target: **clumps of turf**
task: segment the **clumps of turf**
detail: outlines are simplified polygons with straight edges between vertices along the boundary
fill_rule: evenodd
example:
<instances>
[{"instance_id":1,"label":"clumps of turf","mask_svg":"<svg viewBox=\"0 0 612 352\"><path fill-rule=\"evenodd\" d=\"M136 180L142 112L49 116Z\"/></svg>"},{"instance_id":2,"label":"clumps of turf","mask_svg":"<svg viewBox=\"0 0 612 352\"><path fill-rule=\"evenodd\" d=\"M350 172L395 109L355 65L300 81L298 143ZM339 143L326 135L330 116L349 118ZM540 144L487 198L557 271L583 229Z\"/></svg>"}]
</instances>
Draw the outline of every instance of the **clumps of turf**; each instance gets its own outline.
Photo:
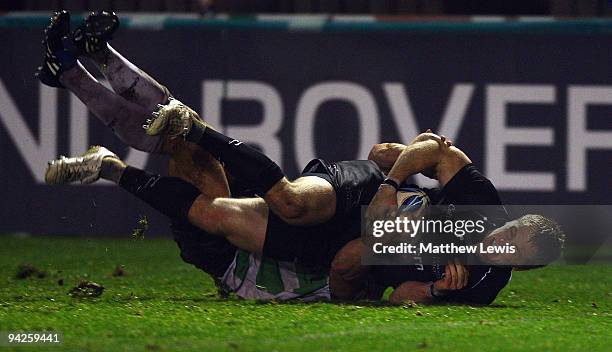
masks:
<instances>
[{"instance_id":1,"label":"clumps of turf","mask_svg":"<svg viewBox=\"0 0 612 352\"><path fill-rule=\"evenodd\" d=\"M406 309L415 308L419 307L418 306L418 305L415 301L411 300L406 300L402 302L402 307Z\"/></svg>"},{"instance_id":2,"label":"clumps of turf","mask_svg":"<svg viewBox=\"0 0 612 352\"><path fill-rule=\"evenodd\" d=\"M103 292L105 288L101 285L97 283L85 280L82 280L79 284L71 289L68 293L71 297L76 298L82 298L99 297Z\"/></svg>"},{"instance_id":3,"label":"clumps of turf","mask_svg":"<svg viewBox=\"0 0 612 352\"><path fill-rule=\"evenodd\" d=\"M138 240L143 240L145 232L149 229L149 224L147 216L143 216L138 220L137 227L133 229L131 237Z\"/></svg>"},{"instance_id":4,"label":"clumps of turf","mask_svg":"<svg viewBox=\"0 0 612 352\"><path fill-rule=\"evenodd\" d=\"M26 279L30 277L43 278L47 277L47 273L37 268L31 264L27 263L23 263L18 266L17 271L15 277L17 279Z\"/></svg>"},{"instance_id":5,"label":"clumps of turf","mask_svg":"<svg viewBox=\"0 0 612 352\"><path fill-rule=\"evenodd\" d=\"M122 277L127 276L127 273L124 266L122 265L117 265L111 274L112 277Z\"/></svg>"}]
</instances>

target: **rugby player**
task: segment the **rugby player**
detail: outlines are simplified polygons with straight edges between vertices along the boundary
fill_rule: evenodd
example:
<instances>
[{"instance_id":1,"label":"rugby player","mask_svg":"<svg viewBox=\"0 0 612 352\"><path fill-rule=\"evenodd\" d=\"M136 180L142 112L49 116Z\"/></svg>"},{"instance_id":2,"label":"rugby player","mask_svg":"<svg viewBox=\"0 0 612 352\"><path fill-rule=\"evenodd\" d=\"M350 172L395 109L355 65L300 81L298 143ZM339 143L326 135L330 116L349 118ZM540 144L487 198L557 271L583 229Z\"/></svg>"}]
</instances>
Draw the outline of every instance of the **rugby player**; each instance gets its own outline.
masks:
<instances>
[{"instance_id":1,"label":"rugby player","mask_svg":"<svg viewBox=\"0 0 612 352\"><path fill-rule=\"evenodd\" d=\"M70 33L70 14L66 11L59 11L54 13L45 32L43 43L45 52L42 66L38 68L37 76L42 83L54 87L65 87L78 96L96 116L116 134L127 145L146 152L169 155L169 174L191 183L201 191L212 197L249 196L254 195L236 180L228 181L221 164L207 152L186 144L179 148L180 140L166 142L159 137L149 136L143 133L141 126L159 104L167 103L171 95L168 89L127 60L108 44L119 23L115 13L103 12L92 13L74 32ZM306 267L297 263L277 261L238 249L223 238L212 235L186 222L171 218L173 236L179 247L182 259L207 273L212 277L222 293L235 293L238 297L252 299L273 299L277 300L298 299L306 301L330 299L327 269ZM65 182L80 180L86 184L95 180L82 168L93 168L88 164L81 164L81 168L62 168L61 173L46 179L50 183L59 183L60 178ZM79 62L76 57L89 59L97 66L111 85L113 91L108 90L89 74ZM114 154L103 148L95 147L78 160L96 163L105 157L114 157ZM77 160L63 157L53 163L57 166ZM88 156L95 153L101 157L95 160Z\"/></svg>"},{"instance_id":2,"label":"rugby player","mask_svg":"<svg viewBox=\"0 0 612 352\"><path fill-rule=\"evenodd\" d=\"M362 265L361 258L365 250L364 243L359 239L351 241L336 255L330 274L330 285L337 298L349 299L361 295L364 288L368 288L371 297L380 297L384 288L394 287L389 301L399 304L407 300L428 304L446 302L476 304L490 304L511 279L512 270L525 270L541 267L557 259L564 243L564 234L556 223L540 215L526 215L510 222L494 185L472 163L468 156L456 147L447 145L422 150L417 159L404 144L380 144L372 151L382 167L389 168L388 178L393 181L381 186L368 208L365 218L372 219L386 218L389 211L397 208L396 197L397 185L405 181L408 176L425 171L433 175L440 183L441 189L424 189L433 204L447 207L447 213L452 208L463 205L476 207L480 210L484 209L489 222L494 221L498 223L493 231L485 237L477 237L474 242L482 242L486 245L512 243L516 248L515 255L482 253L478 251L476 265L463 265L456 260L444 265L432 259L433 265L416 265L368 266Z\"/></svg>"}]
</instances>

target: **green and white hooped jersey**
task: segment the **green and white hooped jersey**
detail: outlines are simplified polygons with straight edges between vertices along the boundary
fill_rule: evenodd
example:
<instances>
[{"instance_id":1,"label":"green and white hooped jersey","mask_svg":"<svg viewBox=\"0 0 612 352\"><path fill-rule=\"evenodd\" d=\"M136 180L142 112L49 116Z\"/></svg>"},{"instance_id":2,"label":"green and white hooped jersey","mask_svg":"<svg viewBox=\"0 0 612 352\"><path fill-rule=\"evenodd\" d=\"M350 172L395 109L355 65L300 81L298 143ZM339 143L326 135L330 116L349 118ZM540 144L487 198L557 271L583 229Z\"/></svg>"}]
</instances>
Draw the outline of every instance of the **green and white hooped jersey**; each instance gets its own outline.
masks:
<instances>
[{"instance_id":1,"label":"green and white hooped jersey","mask_svg":"<svg viewBox=\"0 0 612 352\"><path fill-rule=\"evenodd\" d=\"M329 300L330 296L328 272L304 267L292 262L279 261L253 254L242 250L237 250L233 261L226 271L221 281L225 289L244 299L250 299L277 300L281 301L295 299L306 301Z\"/></svg>"}]
</instances>

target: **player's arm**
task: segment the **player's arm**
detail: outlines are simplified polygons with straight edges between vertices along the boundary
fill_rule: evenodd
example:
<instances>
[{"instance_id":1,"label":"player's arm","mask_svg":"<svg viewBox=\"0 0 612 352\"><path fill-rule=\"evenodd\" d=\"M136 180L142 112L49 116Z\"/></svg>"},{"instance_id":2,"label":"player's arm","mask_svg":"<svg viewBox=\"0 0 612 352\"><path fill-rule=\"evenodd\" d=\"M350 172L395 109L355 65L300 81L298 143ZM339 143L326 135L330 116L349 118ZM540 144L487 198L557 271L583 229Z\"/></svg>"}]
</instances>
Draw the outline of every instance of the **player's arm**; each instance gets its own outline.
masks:
<instances>
[{"instance_id":1,"label":"player's arm","mask_svg":"<svg viewBox=\"0 0 612 352\"><path fill-rule=\"evenodd\" d=\"M374 161L385 173L389 172L401 154L408 145L397 143L380 143L373 146L369 154L368 159ZM435 140L441 137L431 132L431 128L425 132L420 134L411 141L410 144L428 140ZM453 144L447 140L447 145Z\"/></svg>"},{"instance_id":2,"label":"player's arm","mask_svg":"<svg viewBox=\"0 0 612 352\"><path fill-rule=\"evenodd\" d=\"M463 290L449 291L442 299L444 302L477 305L487 305L492 303L496 298L499 293L508 283L511 276L506 270L506 269L493 267L481 278L473 285L471 287L462 289Z\"/></svg>"},{"instance_id":3,"label":"player's arm","mask_svg":"<svg viewBox=\"0 0 612 352\"><path fill-rule=\"evenodd\" d=\"M373 146L368 156L368 160L373 160L384 173L388 173L391 169L401 153L406 147L406 145L397 143L381 143Z\"/></svg>"},{"instance_id":4,"label":"player's arm","mask_svg":"<svg viewBox=\"0 0 612 352\"><path fill-rule=\"evenodd\" d=\"M427 175L438 180L443 187L462 167L472 162L460 149L446 143L446 138L430 133L426 133L420 135L409 145L402 150L390 171L388 176L399 183L403 182L406 178L415 174L425 172L431 170L431 174Z\"/></svg>"},{"instance_id":5,"label":"player's arm","mask_svg":"<svg viewBox=\"0 0 612 352\"><path fill-rule=\"evenodd\" d=\"M433 304L443 300L445 296L462 289L467 285L469 278L469 272L464 266L455 261L446 265L445 269L445 273L443 278L432 283L430 282L407 281L398 286L391 294L389 298L390 302L394 304L401 304L406 301L412 301L423 304Z\"/></svg>"},{"instance_id":6,"label":"player's arm","mask_svg":"<svg viewBox=\"0 0 612 352\"><path fill-rule=\"evenodd\" d=\"M442 187L452 179L454 175L466 165L470 164L471 160L462 151L446 142L445 138L431 133L426 133L418 136L416 141L405 147L398 157L392 168L388 174L388 178L397 184L401 184L407 177L421 172L439 181ZM366 217L369 221L385 219L392 215L397 209L396 193L397 189L386 184L382 184L366 211ZM424 140L419 139L422 135L426 135Z\"/></svg>"},{"instance_id":7,"label":"player's arm","mask_svg":"<svg viewBox=\"0 0 612 352\"><path fill-rule=\"evenodd\" d=\"M430 304L434 303L434 298L431 293L431 283L425 282L412 281L408 281L403 283L394 290L389 297L389 301L394 304L400 305L407 301L413 301L417 303L424 304Z\"/></svg>"},{"instance_id":8,"label":"player's arm","mask_svg":"<svg viewBox=\"0 0 612 352\"><path fill-rule=\"evenodd\" d=\"M361 264L361 257L365 247L360 239L355 239L346 244L336 255L331 265L329 282L331 294L333 298L343 300L350 300L354 299L362 293L366 287L366 282L369 271L369 267L365 266Z\"/></svg>"}]
</instances>

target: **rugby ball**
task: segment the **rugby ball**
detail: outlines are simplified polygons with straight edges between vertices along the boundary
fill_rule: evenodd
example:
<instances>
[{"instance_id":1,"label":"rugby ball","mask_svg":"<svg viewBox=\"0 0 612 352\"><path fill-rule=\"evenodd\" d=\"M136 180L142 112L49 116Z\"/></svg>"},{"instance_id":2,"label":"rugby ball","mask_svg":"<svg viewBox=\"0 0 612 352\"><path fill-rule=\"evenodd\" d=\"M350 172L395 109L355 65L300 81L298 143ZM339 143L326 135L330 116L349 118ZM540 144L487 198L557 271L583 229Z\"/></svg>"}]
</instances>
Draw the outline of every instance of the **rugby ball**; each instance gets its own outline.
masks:
<instances>
[{"instance_id":1,"label":"rugby ball","mask_svg":"<svg viewBox=\"0 0 612 352\"><path fill-rule=\"evenodd\" d=\"M398 189L397 196L397 203L399 211L403 213L405 212L409 212L416 217L419 217L425 214L425 210L430 203L430 200L426 193L422 189L417 186L413 185L403 185Z\"/></svg>"}]
</instances>

